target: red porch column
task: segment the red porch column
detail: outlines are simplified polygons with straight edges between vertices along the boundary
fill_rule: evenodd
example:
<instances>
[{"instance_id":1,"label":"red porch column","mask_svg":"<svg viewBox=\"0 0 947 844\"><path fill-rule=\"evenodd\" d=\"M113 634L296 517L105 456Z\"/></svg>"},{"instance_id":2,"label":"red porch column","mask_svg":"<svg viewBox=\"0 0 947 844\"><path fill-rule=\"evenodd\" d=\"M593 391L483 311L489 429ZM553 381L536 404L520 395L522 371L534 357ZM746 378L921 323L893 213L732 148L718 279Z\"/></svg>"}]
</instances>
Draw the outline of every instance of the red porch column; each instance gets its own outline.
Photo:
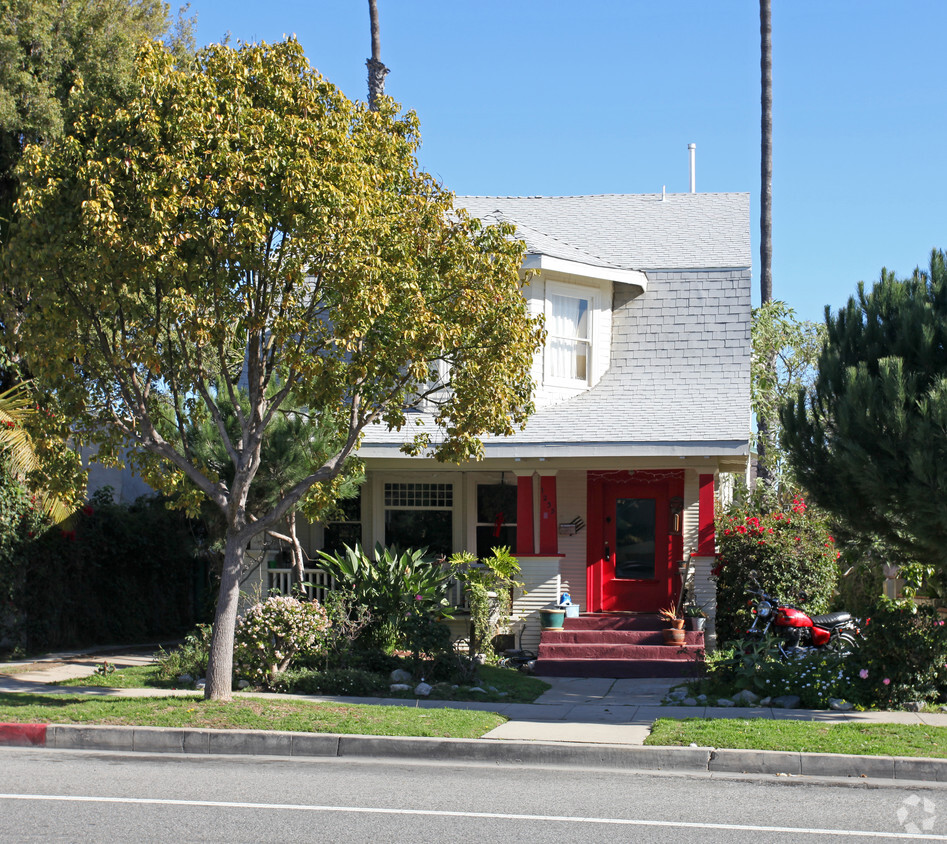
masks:
<instances>
[{"instance_id":1,"label":"red porch column","mask_svg":"<svg viewBox=\"0 0 947 844\"><path fill-rule=\"evenodd\" d=\"M521 555L531 555L535 554L534 541L533 506L533 472L526 474L517 474L517 507L516 554Z\"/></svg>"},{"instance_id":2,"label":"red porch column","mask_svg":"<svg viewBox=\"0 0 947 844\"><path fill-rule=\"evenodd\" d=\"M558 521L555 472L547 473L540 472L540 489L541 501L539 555L558 555Z\"/></svg>"},{"instance_id":3,"label":"red porch column","mask_svg":"<svg viewBox=\"0 0 947 844\"><path fill-rule=\"evenodd\" d=\"M713 556L715 552L714 511L714 474L700 474L699 479L699 526L697 556Z\"/></svg>"}]
</instances>

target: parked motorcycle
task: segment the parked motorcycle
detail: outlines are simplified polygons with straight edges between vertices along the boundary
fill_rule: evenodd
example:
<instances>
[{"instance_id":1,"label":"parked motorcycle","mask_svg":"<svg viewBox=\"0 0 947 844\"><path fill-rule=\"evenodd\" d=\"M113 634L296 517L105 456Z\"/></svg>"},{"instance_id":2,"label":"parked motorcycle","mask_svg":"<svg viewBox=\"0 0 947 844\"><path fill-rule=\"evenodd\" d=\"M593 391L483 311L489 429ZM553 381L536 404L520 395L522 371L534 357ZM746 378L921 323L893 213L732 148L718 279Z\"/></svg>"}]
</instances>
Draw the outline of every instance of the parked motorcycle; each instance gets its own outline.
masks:
<instances>
[{"instance_id":1,"label":"parked motorcycle","mask_svg":"<svg viewBox=\"0 0 947 844\"><path fill-rule=\"evenodd\" d=\"M747 638L761 638L771 631L779 638L779 650L783 657L788 659L823 650L845 653L857 647L861 622L845 611L813 616L766 593L755 583L756 587L745 590L756 600L751 610L754 616L752 625L747 631Z\"/></svg>"}]
</instances>

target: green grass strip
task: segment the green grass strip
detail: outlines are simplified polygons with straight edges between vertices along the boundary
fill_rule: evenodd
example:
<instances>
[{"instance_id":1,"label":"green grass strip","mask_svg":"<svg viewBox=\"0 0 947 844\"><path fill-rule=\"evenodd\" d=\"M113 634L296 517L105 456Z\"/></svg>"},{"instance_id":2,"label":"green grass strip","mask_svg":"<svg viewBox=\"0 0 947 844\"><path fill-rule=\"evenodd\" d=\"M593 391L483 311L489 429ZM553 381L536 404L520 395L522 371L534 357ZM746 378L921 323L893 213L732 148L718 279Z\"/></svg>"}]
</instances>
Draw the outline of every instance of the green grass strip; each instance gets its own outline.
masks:
<instances>
[{"instance_id":1,"label":"green grass strip","mask_svg":"<svg viewBox=\"0 0 947 844\"><path fill-rule=\"evenodd\" d=\"M663 718L656 721L645 744L662 746L695 744L704 747L870 755L947 758L947 727L885 723L836 723L759 719L688 719L680 720Z\"/></svg>"},{"instance_id":2,"label":"green grass strip","mask_svg":"<svg viewBox=\"0 0 947 844\"><path fill-rule=\"evenodd\" d=\"M311 701L241 698L225 703L206 701L199 697L130 698L0 693L0 722L19 723L91 724L228 729L242 729L391 736L478 738L508 720L497 713L443 708L422 709L414 707L335 704Z\"/></svg>"}]
</instances>

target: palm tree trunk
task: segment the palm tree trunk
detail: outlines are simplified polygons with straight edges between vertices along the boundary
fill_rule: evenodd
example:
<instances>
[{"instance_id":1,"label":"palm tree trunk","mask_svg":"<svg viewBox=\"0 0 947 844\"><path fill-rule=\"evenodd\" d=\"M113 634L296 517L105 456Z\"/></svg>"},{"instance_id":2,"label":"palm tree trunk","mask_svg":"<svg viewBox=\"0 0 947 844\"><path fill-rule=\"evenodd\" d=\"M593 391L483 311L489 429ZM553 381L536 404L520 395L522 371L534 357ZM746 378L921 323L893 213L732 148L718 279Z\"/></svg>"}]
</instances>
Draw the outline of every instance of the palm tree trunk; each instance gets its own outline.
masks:
<instances>
[{"instance_id":1,"label":"palm tree trunk","mask_svg":"<svg viewBox=\"0 0 947 844\"><path fill-rule=\"evenodd\" d=\"M773 104L772 85L772 43L771 0L760 0L761 66L761 181L760 212L761 216L760 255L761 260L760 271L761 304L771 301L773 296L772 285L772 177L773 163L772 134L773 130L772 109Z\"/></svg>"},{"instance_id":2,"label":"palm tree trunk","mask_svg":"<svg viewBox=\"0 0 947 844\"><path fill-rule=\"evenodd\" d=\"M771 0L760 0L761 72L761 172L760 213L760 281L761 305L771 301L773 296L772 271L772 121L772 39ZM757 479L769 484L771 476L766 459L769 434L768 419L757 418ZM770 360L767 365L774 368L776 360Z\"/></svg>"},{"instance_id":3,"label":"palm tree trunk","mask_svg":"<svg viewBox=\"0 0 947 844\"><path fill-rule=\"evenodd\" d=\"M390 70L380 61L380 36L377 6L377 0L369 0L369 5L372 47L372 57L366 60L368 71L368 102L370 110L377 110L377 103L379 98L384 95L385 77Z\"/></svg>"}]
</instances>

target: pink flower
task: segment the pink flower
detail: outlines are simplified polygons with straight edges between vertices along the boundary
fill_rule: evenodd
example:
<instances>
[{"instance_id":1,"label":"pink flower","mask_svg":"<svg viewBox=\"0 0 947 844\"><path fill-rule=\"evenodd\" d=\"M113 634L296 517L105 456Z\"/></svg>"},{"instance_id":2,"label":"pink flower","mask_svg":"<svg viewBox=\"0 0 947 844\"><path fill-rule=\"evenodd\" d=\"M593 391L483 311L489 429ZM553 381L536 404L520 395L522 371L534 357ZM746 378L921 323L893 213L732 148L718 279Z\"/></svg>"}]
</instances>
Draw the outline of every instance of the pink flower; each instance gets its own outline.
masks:
<instances>
[{"instance_id":1,"label":"pink flower","mask_svg":"<svg viewBox=\"0 0 947 844\"><path fill-rule=\"evenodd\" d=\"M859 671L859 675L861 679L867 679L869 673L867 669L862 669Z\"/></svg>"},{"instance_id":2,"label":"pink flower","mask_svg":"<svg viewBox=\"0 0 947 844\"><path fill-rule=\"evenodd\" d=\"M884 685L889 685L891 681L890 680L889 678L884 678L882 682L883 682Z\"/></svg>"}]
</instances>

